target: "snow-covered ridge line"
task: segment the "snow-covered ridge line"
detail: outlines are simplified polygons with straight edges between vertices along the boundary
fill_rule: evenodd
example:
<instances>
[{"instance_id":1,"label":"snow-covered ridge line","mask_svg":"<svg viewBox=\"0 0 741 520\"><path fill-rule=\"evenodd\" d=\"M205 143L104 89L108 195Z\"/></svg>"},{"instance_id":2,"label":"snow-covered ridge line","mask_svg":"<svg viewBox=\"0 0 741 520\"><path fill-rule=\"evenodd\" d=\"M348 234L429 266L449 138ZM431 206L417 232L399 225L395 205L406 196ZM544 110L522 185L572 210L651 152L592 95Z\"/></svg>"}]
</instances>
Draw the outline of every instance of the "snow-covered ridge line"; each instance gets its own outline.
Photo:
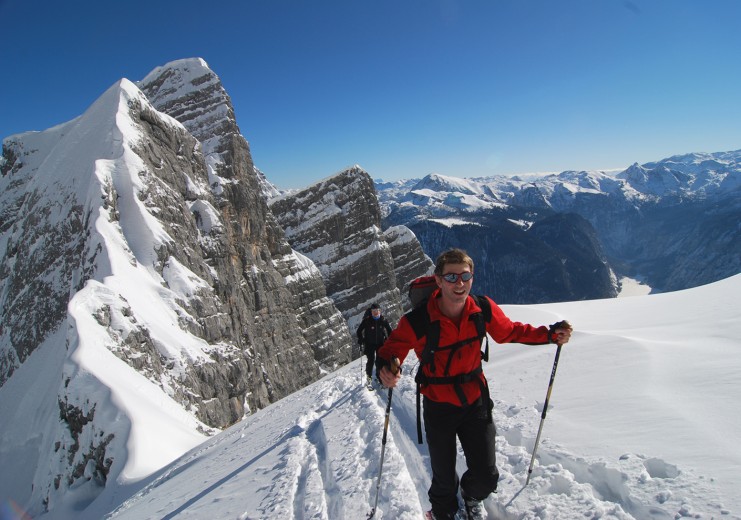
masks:
<instances>
[{"instance_id":1,"label":"snow-covered ridge line","mask_svg":"<svg viewBox=\"0 0 741 520\"><path fill-rule=\"evenodd\" d=\"M75 518L100 496L146 477L209 435L320 377L350 359L350 334L339 312L327 295L319 272L307 258L292 251L266 205L246 141L239 136L228 99L217 78L201 60L185 60L159 68L141 88L124 78L112 86L79 118L50 130L5 140L0 187L0 289L2 315L0 333L0 468L25 468L20 475L0 471L0 489L35 517L44 513ZM149 102L156 98L167 108ZM44 411L38 417L27 410Z\"/></svg>"}]
</instances>

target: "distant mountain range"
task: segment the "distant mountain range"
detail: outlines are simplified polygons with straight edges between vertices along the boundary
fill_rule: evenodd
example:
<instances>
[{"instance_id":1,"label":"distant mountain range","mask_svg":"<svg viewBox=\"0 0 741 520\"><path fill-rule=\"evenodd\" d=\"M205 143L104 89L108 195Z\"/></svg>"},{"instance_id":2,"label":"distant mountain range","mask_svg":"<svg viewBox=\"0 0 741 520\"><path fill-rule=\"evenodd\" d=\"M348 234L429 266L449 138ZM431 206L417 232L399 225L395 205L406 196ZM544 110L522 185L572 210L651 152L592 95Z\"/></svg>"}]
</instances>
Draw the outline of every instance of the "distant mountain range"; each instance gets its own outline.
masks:
<instances>
[{"instance_id":1,"label":"distant mountain range","mask_svg":"<svg viewBox=\"0 0 741 520\"><path fill-rule=\"evenodd\" d=\"M615 296L620 275L639 276L658 292L682 289L712 282L741 272L741 150L715 153L691 153L641 165L635 164L621 172L571 171L541 176L462 179L433 174L421 179L375 183L384 216L384 225L406 225L417 235L426 253L432 257L450 245L463 245L482 268L477 270L477 287L503 303L527 303L609 297Z\"/></svg>"}]
</instances>

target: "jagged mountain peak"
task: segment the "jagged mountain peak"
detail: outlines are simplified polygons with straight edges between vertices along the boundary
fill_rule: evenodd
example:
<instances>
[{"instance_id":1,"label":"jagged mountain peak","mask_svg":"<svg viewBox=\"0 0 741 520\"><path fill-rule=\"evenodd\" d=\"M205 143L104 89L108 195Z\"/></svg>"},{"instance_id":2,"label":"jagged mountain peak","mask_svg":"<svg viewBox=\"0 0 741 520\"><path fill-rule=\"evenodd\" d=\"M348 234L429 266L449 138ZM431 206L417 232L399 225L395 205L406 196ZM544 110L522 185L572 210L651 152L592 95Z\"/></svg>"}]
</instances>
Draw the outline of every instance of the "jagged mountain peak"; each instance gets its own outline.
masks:
<instances>
[{"instance_id":1,"label":"jagged mountain peak","mask_svg":"<svg viewBox=\"0 0 741 520\"><path fill-rule=\"evenodd\" d=\"M185 76L190 76L191 79L203 77L205 75L214 73L205 60L199 57L193 57L174 60L163 65L155 67L147 76L140 81L143 83L147 83L160 76L164 70L180 71L179 74Z\"/></svg>"},{"instance_id":2,"label":"jagged mountain peak","mask_svg":"<svg viewBox=\"0 0 741 520\"><path fill-rule=\"evenodd\" d=\"M331 190L332 185L340 185L344 186L354 182L360 182L365 185L369 183L374 186L373 181L369 173L360 166L356 164L345 168L331 175L302 188L287 191L277 196L272 197L270 201L271 205L286 197L295 197L300 199L309 194L309 195L318 191L324 191Z\"/></svg>"},{"instance_id":3,"label":"jagged mountain peak","mask_svg":"<svg viewBox=\"0 0 741 520\"><path fill-rule=\"evenodd\" d=\"M364 168L357 164L347 167L343 169L331 176L326 178L329 179L339 176L354 177L366 178L370 178L370 175ZM319 181L317 184L321 183L323 181Z\"/></svg>"},{"instance_id":4,"label":"jagged mountain peak","mask_svg":"<svg viewBox=\"0 0 741 520\"><path fill-rule=\"evenodd\" d=\"M166 107L182 98L185 94L195 91L203 91L212 88L218 89L226 96L218 76L211 70L203 59L197 58L191 58L173 61L161 66L156 67L141 80L136 83L138 87L145 91L154 105L162 107Z\"/></svg>"},{"instance_id":5,"label":"jagged mountain peak","mask_svg":"<svg viewBox=\"0 0 741 520\"><path fill-rule=\"evenodd\" d=\"M154 69L137 84L158 110L168 114L182 123L203 145L205 154L215 151L222 151L221 139L226 136L239 133L231 100L218 77L202 58L190 58L170 62Z\"/></svg>"},{"instance_id":6,"label":"jagged mountain peak","mask_svg":"<svg viewBox=\"0 0 741 520\"><path fill-rule=\"evenodd\" d=\"M192 445L201 440L205 425L177 403L187 363L208 363L207 344L197 333L191 302L202 295L205 308L210 308L209 272L177 260L175 237L156 204L168 159L178 161L176 180L180 181L203 160L194 153L196 142L177 121L155 110L134 83L124 78L111 86L80 117L41 133L27 134L8 143L3 156L13 164L0 183L2 221L8 225L0 230L0 281L2 331L0 335L0 386L8 382L19 388L36 383L25 364L43 365L45 374L54 374L29 407L58 411L34 418L9 419L38 437L38 447L26 459L38 471L31 486L35 504L60 500L68 487L86 485L93 498L107 478L134 477L138 467L161 463L178 454L160 443L151 445L158 454L125 454L127 440L163 425L135 421L133 411L120 408L117 396L132 391L133 380L143 408L159 399L169 410L160 417L181 421L172 431ZM143 370L141 374L132 368L126 380L110 377L109 368L125 366L127 358ZM184 150L177 159L147 137L155 129L162 141ZM187 206L178 213L180 228L197 235ZM159 157L153 169L148 153ZM158 383L171 390L166 395ZM80 481L83 467L87 476Z\"/></svg>"},{"instance_id":7,"label":"jagged mountain peak","mask_svg":"<svg viewBox=\"0 0 741 520\"><path fill-rule=\"evenodd\" d=\"M125 78L112 85L80 117L46 131L22 134L4 140L0 184L0 386L27 397L23 407L1 399L0 438L30 468L12 489L33 516L57 506L79 511L96 498L110 479L122 481L143 477L203 439L204 434L226 426L305 385L351 359L351 336L341 314L329 299L316 265L291 249L263 198L245 139L231 137L238 131L227 94L203 60L181 60L159 68L138 85ZM121 407L123 394L136 399L136 408ZM0 450L0 466L7 467L7 450ZM8 424L21 434L6 438ZM0 478L0 489L10 489L9 480ZM155 429L169 438L154 441ZM146 416L158 409L156 421ZM76 499L66 493L77 488Z\"/></svg>"},{"instance_id":8,"label":"jagged mountain peak","mask_svg":"<svg viewBox=\"0 0 741 520\"><path fill-rule=\"evenodd\" d=\"M734 151L709 153L705 152L694 152L674 155L659 161L648 162L644 165L649 168L662 163L675 165L680 168L684 165L686 167L695 167L709 162L712 163L727 164L737 162L741 159L741 149Z\"/></svg>"},{"instance_id":9,"label":"jagged mountain peak","mask_svg":"<svg viewBox=\"0 0 741 520\"><path fill-rule=\"evenodd\" d=\"M364 173L368 173L363 167L358 164L354 164L353 166L345 168L343 171L349 172Z\"/></svg>"},{"instance_id":10,"label":"jagged mountain peak","mask_svg":"<svg viewBox=\"0 0 741 520\"><path fill-rule=\"evenodd\" d=\"M200 58L188 58L173 61L161 66L156 67L137 83L141 88L156 84L156 89L149 88L152 92L156 92L152 100L160 101L169 97L181 97L183 90L200 90L205 85L211 85L220 84L220 78L211 70L206 61Z\"/></svg>"},{"instance_id":11,"label":"jagged mountain peak","mask_svg":"<svg viewBox=\"0 0 741 520\"><path fill-rule=\"evenodd\" d=\"M647 168L656 168L662 166L690 175L695 189L702 188L707 184L712 186L717 185L730 174L737 173L741 162L741 150L734 151L713 153L692 153L677 155L659 161L643 164Z\"/></svg>"},{"instance_id":12,"label":"jagged mountain peak","mask_svg":"<svg viewBox=\"0 0 741 520\"><path fill-rule=\"evenodd\" d=\"M281 223L292 246L310 258L317 266L324 277L328 293L342 312L352 331L359 324L366 309L374 302L381 304L388 319L394 323L401 315L402 305L399 289L413 278L426 272L431 262L424 254L416 239L412 240L399 229L387 235L381 231L381 215L373 180L365 170L356 165L303 189L271 200L271 209Z\"/></svg>"},{"instance_id":13,"label":"jagged mountain peak","mask_svg":"<svg viewBox=\"0 0 741 520\"><path fill-rule=\"evenodd\" d=\"M645 178L647 174L648 169L635 162L623 171L618 174L616 178L628 179L632 177L637 178Z\"/></svg>"},{"instance_id":14,"label":"jagged mountain peak","mask_svg":"<svg viewBox=\"0 0 741 520\"><path fill-rule=\"evenodd\" d=\"M371 179L370 174L363 168L360 165L356 164L355 165L348 167L344 169L332 176L327 178L328 179L341 176L344 177L362 179L364 183L367 179Z\"/></svg>"},{"instance_id":15,"label":"jagged mountain peak","mask_svg":"<svg viewBox=\"0 0 741 520\"><path fill-rule=\"evenodd\" d=\"M187 132L178 121L155 110L147 98L134 83L124 78L111 85L83 114L70 121L40 132L29 132L9 137L4 142L3 151L5 166L2 173L11 173L12 189L36 190L52 197L73 188L77 195L68 204L84 204L88 196L97 197L97 190L101 179L96 178L99 158L112 164L123 160L128 146L139 145L141 128L145 119L167 129L181 133ZM19 177L27 179L29 184L18 185ZM138 116L132 117L132 109L135 105Z\"/></svg>"},{"instance_id":16,"label":"jagged mountain peak","mask_svg":"<svg viewBox=\"0 0 741 520\"><path fill-rule=\"evenodd\" d=\"M680 194L689 193L692 188L693 174L688 174L680 170L674 169L672 163L660 162L652 165L633 165L617 176L619 179L623 179L629 187L643 194L655 197L671 194Z\"/></svg>"}]
</instances>

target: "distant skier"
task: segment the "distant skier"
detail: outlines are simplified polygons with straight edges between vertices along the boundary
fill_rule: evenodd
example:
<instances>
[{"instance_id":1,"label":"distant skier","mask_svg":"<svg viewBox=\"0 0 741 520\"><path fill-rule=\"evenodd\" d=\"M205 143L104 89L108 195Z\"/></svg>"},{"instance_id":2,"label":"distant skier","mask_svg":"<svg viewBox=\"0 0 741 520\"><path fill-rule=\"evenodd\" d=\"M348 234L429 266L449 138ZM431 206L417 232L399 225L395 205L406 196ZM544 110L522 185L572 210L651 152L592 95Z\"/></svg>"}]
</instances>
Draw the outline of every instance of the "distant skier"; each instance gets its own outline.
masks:
<instances>
[{"instance_id":1,"label":"distant skier","mask_svg":"<svg viewBox=\"0 0 741 520\"><path fill-rule=\"evenodd\" d=\"M373 303L366 312L363 319L356 332L359 346L367 358L366 369L367 383L370 384L372 380L372 372L375 361L376 351L380 348L391 333L392 330L387 320L382 314L381 308L377 303Z\"/></svg>"},{"instance_id":2,"label":"distant skier","mask_svg":"<svg viewBox=\"0 0 741 520\"><path fill-rule=\"evenodd\" d=\"M570 340L571 326L564 320L553 325L538 327L511 321L491 298L469 295L473 281L474 265L472 259L461 249L451 249L437 258L434 274L436 286L427 300L403 316L398 325L378 352L377 371L383 384L390 388L396 387L401 375L389 371L389 360L396 357L402 362L412 349L421 360L416 379L424 399L424 424L429 451L432 479L428 494L432 509L425 518L436 520L455 518L459 508L457 496L459 484L468 519L487 519L483 501L496 489L499 476L495 458L495 429L492 416L493 405L482 369L481 359L488 359L487 332L498 343L518 342L527 344L566 343ZM456 471L456 436L460 441L468 468L459 480ZM485 355L481 351L482 341L487 341ZM421 426L418 427L421 442Z\"/></svg>"}]
</instances>

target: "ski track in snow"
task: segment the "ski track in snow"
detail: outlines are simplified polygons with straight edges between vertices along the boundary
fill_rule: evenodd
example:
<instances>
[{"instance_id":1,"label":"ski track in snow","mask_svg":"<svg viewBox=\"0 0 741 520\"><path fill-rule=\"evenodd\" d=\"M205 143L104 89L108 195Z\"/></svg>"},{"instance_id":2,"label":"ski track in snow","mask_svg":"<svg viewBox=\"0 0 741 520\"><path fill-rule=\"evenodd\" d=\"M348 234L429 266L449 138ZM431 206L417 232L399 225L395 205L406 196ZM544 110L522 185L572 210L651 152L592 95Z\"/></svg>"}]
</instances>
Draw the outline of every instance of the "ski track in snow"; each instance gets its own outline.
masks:
<instances>
[{"instance_id":1,"label":"ski track in snow","mask_svg":"<svg viewBox=\"0 0 741 520\"><path fill-rule=\"evenodd\" d=\"M142 508L151 518L178 519L208 517L209 506L219 500L219 510L242 520L262 518L338 520L367 518L375 499L388 391L378 388L368 391L355 361L318 384L303 391L317 394L310 398L303 395L293 401L290 397L263 411L270 416L281 415L287 426L277 439L275 431L261 431L260 424L275 423L275 416L263 422L259 413L190 452L106 518L142 518ZM659 458L627 453L615 461L579 457L551 442L544 433L529 486L524 486L541 411L534 406L522 406L495 400L494 416L497 427L497 456L500 475L499 491L484 502L490 518L505 520L567 519L648 519L711 518L738 519L719 506L710 483ZM429 507L427 492L430 480L427 444L417 445L414 377L405 376L393 394L390 422L375 519L419 519ZM151 490L162 487L156 495L168 497L168 503L146 508L145 503ZM201 478L200 492L193 494L192 478ZM465 470L464 458L459 446L459 473ZM256 454L244 462L243 453ZM406 375L417 368L406 365ZM317 403L307 410L306 403Z\"/></svg>"}]
</instances>

